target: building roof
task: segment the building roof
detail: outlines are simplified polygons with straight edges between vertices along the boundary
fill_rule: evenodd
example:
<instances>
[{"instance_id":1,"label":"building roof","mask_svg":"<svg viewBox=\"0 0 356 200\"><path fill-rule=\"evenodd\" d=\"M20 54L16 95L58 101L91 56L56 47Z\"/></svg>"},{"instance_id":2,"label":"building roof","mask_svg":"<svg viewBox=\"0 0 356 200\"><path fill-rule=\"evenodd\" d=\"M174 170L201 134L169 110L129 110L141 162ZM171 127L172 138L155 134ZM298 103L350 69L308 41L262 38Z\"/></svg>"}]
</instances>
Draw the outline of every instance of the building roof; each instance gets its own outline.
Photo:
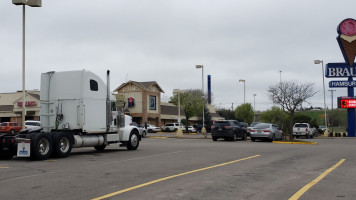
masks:
<instances>
[{"instance_id":1,"label":"building roof","mask_svg":"<svg viewBox=\"0 0 356 200\"><path fill-rule=\"evenodd\" d=\"M22 91L17 91L19 92L7 93L0 93L0 105L12 105L21 99L22 99ZM32 91L26 91L26 96L30 96L38 100L40 100L40 96L39 91L35 90L35 91L30 90Z\"/></svg>"},{"instance_id":2,"label":"building roof","mask_svg":"<svg viewBox=\"0 0 356 200\"><path fill-rule=\"evenodd\" d=\"M128 85L133 84L137 86L145 91L152 91L150 90L152 87L156 87L157 88L159 92L163 92L164 94L164 92L161 87L160 87L156 81L141 82L133 81L129 81L127 82L122 84L113 91L115 91L119 92L119 90L120 90Z\"/></svg>"},{"instance_id":3,"label":"building roof","mask_svg":"<svg viewBox=\"0 0 356 200\"><path fill-rule=\"evenodd\" d=\"M178 107L172 104L166 104L165 102L164 106L161 102L161 114L164 115L178 115ZM181 113L180 114L184 116L185 114L183 109L181 109Z\"/></svg>"}]
</instances>

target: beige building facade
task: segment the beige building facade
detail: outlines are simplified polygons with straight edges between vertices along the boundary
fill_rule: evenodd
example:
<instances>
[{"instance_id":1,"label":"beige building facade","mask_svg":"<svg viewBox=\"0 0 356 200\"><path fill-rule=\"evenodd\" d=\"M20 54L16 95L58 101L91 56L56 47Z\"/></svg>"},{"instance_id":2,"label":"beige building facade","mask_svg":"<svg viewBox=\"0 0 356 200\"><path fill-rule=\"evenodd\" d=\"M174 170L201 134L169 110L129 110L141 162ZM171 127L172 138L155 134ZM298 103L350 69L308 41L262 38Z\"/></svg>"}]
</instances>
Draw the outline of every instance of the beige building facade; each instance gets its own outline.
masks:
<instances>
[{"instance_id":1,"label":"beige building facade","mask_svg":"<svg viewBox=\"0 0 356 200\"><path fill-rule=\"evenodd\" d=\"M137 122L138 124L142 124L146 123L155 125L159 127L161 120L161 93L164 92L158 84L158 83L154 81L148 82L142 82L130 81L123 84L114 90L118 95L118 99L120 99L124 102L123 106L124 110L130 114L133 118L133 121Z\"/></svg>"},{"instance_id":2,"label":"beige building facade","mask_svg":"<svg viewBox=\"0 0 356 200\"><path fill-rule=\"evenodd\" d=\"M17 91L19 92L7 93L1 93L0 96L0 122L17 122L22 123L22 101L23 103L22 91ZM25 106L26 116L25 120L39 120L40 118L40 114L39 110L40 106L40 91L36 90L32 90L34 91L26 91L25 100Z\"/></svg>"}]
</instances>

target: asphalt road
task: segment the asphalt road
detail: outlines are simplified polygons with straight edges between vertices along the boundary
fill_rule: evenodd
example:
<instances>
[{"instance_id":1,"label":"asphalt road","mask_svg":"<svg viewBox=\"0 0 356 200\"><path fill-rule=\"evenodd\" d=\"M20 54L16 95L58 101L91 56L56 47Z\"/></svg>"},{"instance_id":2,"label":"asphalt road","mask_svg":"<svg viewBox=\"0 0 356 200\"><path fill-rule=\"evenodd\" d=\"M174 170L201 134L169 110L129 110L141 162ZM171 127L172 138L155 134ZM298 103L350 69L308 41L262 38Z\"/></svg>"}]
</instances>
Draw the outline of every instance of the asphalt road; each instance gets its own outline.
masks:
<instances>
[{"instance_id":1,"label":"asphalt road","mask_svg":"<svg viewBox=\"0 0 356 200\"><path fill-rule=\"evenodd\" d=\"M77 199L153 199L157 200L182 199L196 200L201 199L291 199L356 199L356 155L356 139L352 138L318 139L311 139L318 145L279 144L267 142L238 141L234 142L221 140L214 142L210 139L145 138L141 142L139 149L135 151L128 151L115 145L110 146L105 152L97 152L92 148L74 149L70 157L62 159L55 159L44 161L32 161L18 157L7 161L0 161L0 200L27 199ZM292 197L302 188L300 197ZM340 161L339 166L334 166Z\"/></svg>"}]
</instances>

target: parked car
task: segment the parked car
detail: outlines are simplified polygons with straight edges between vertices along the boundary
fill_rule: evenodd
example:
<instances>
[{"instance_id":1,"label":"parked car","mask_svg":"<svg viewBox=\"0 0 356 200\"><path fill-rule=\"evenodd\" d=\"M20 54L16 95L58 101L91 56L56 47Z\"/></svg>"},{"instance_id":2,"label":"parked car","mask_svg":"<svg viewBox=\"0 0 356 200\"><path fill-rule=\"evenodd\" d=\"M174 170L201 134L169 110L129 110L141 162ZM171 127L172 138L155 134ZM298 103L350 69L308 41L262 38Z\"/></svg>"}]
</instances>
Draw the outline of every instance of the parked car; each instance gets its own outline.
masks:
<instances>
[{"instance_id":1,"label":"parked car","mask_svg":"<svg viewBox=\"0 0 356 200\"><path fill-rule=\"evenodd\" d=\"M240 123L236 120L222 120L220 121L215 121L215 122L211 128L211 134L213 141L217 141L217 139L222 138L226 140L231 140L235 141L238 139L236 138L241 138L242 140L246 140L247 135L246 128L243 127L244 125Z\"/></svg>"},{"instance_id":2,"label":"parked car","mask_svg":"<svg viewBox=\"0 0 356 200\"><path fill-rule=\"evenodd\" d=\"M329 129L324 125L320 125L322 126L319 126L319 130L320 129L324 132L327 130L329 133Z\"/></svg>"},{"instance_id":3,"label":"parked car","mask_svg":"<svg viewBox=\"0 0 356 200\"><path fill-rule=\"evenodd\" d=\"M161 128L155 126L150 124L147 124L147 132L150 133L154 133L162 131L161 130ZM140 125L144 127L145 127L144 123L143 125Z\"/></svg>"},{"instance_id":4,"label":"parked car","mask_svg":"<svg viewBox=\"0 0 356 200\"><path fill-rule=\"evenodd\" d=\"M163 126L162 127L162 131L172 131L176 132L177 131L179 127L180 127L183 131L184 127L182 123L170 123L168 124L167 124Z\"/></svg>"},{"instance_id":5,"label":"parked car","mask_svg":"<svg viewBox=\"0 0 356 200\"><path fill-rule=\"evenodd\" d=\"M25 121L25 128L29 130L36 130L41 128L41 124L40 121L35 121L27 120L29 121Z\"/></svg>"},{"instance_id":6,"label":"parked car","mask_svg":"<svg viewBox=\"0 0 356 200\"><path fill-rule=\"evenodd\" d=\"M139 133L143 138L146 137L147 133L147 131L144 126L140 126L138 123L134 122L132 122L131 125L136 126L138 128L139 132Z\"/></svg>"},{"instance_id":7,"label":"parked car","mask_svg":"<svg viewBox=\"0 0 356 200\"><path fill-rule=\"evenodd\" d=\"M251 141L255 141L257 139L267 139L271 141L278 140L282 140L282 132L278 127L277 125L269 123L260 123L256 125L250 130L250 135Z\"/></svg>"},{"instance_id":8,"label":"parked car","mask_svg":"<svg viewBox=\"0 0 356 200\"><path fill-rule=\"evenodd\" d=\"M196 133L197 132L195 128L192 126L188 126L188 133ZM186 128L184 125L183 131L185 134Z\"/></svg>"},{"instance_id":9,"label":"parked car","mask_svg":"<svg viewBox=\"0 0 356 200\"><path fill-rule=\"evenodd\" d=\"M20 123L12 122L2 122L0 125L0 132L7 133L9 133L13 134L17 133L21 131L22 127Z\"/></svg>"},{"instance_id":10,"label":"parked car","mask_svg":"<svg viewBox=\"0 0 356 200\"><path fill-rule=\"evenodd\" d=\"M293 137L305 136L307 138L313 138L315 133L314 129L311 127L309 123L295 123L293 127Z\"/></svg>"},{"instance_id":11,"label":"parked car","mask_svg":"<svg viewBox=\"0 0 356 200\"><path fill-rule=\"evenodd\" d=\"M252 128L253 127L261 122L253 122L250 124L251 125L247 127L247 135L250 136L250 131Z\"/></svg>"}]
</instances>

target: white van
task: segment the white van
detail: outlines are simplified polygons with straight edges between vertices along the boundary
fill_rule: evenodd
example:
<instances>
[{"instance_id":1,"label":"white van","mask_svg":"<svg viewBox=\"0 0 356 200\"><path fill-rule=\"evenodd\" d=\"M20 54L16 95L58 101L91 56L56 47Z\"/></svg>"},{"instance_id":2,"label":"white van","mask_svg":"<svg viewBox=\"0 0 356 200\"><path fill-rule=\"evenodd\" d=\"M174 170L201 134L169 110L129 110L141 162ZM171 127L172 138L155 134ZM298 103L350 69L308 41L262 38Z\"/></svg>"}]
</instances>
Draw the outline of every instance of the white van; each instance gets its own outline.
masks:
<instances>
[{"instance_id":1,"label":"white van","mask_svg":"<svg viewBox=\"0 0 356 200\"><path fill-rule=\"evenodd\" d=\"M41 125L40 121L34 121L28 120L30 121L25 121L25 125L26 129L31 130L38 129L42 126Z\"/></svg>"}]
</instances>

